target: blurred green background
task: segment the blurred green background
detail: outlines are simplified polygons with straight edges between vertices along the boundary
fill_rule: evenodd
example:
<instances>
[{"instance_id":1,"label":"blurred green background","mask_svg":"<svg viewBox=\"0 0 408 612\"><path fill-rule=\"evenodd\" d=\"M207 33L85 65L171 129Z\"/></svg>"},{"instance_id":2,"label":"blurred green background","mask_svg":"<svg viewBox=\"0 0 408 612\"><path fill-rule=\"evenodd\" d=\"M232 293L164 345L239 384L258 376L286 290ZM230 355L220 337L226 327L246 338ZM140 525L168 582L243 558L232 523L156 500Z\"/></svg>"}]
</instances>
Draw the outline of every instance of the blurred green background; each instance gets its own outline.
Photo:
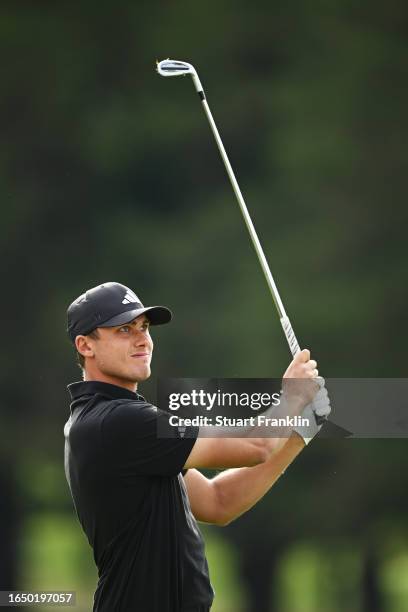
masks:
<instances>
[{"instance_id":1,"label":"blurred green background","mask_svg":"<svg viewBox=\"0 0 408 612\"><path fill-rule=\"evenodd\" d=\"M0 9L1 90L0 189L1 206L2 326L0 425L0 589L76 589L78 612L90 611L96 576L90 549L77 523L63 471L63 426L68 414L67 384L81 377L65 334L65 306L87 288L112 279L131 286L146 303L166 303L175 313L173 325L155 331L154 376L140 391L154 399L157 376L279 377L290 359L271 300L204 115L190 79L161 80L154 71L155 60L170 57L195 64L284 301L302 346L310 347L326 377L406 377L407 213L408 4L400 0L329 0L317 3L304 0L139 3L124 2L5 2ZM318 440L311 445L256 508L226 528L204 527L211 573L217 595L213 612L401 612L408 609L407 444L404 440Z\"/></svg>"}]
</instances>

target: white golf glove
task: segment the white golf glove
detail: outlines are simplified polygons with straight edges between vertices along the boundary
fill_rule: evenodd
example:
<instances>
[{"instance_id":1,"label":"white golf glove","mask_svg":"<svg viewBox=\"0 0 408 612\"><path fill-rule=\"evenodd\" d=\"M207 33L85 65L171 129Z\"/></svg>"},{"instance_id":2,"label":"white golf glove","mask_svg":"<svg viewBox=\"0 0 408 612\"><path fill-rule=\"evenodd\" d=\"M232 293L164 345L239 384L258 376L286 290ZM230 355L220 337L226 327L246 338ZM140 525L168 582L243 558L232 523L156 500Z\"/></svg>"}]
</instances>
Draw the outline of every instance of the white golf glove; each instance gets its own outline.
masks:
<instances>
[{"instance_id":1,"label":"white golf glove","mask_svg":"<svg viewBox=\"0 0 408 612\"><path fill-rule=\"evenodd\" d=\"M295 427L294 431L302 437L306 445L307 445L320 430L323 424L321 421L327 419L331 411L330 401L327 390L324 385L326 383L322 377L318 377L317 381L320 387L320 388L314 399L313 403L307 405L300 416L309 420L309 426L303 426Z\"/></svg>"}]
</instances>

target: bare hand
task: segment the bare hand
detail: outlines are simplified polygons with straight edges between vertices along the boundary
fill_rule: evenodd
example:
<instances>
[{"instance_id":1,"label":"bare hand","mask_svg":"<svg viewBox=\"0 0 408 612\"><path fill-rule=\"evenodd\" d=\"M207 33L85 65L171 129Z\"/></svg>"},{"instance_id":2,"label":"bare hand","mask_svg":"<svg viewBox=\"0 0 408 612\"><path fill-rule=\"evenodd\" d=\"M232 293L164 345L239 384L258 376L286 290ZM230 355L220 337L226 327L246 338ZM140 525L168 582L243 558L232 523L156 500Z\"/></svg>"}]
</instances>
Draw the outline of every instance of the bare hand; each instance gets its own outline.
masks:
<instances>
[{"instance_id":1,"label":"bare hand","mask_svg":"<svg viewBox=\"0 0 408 612\"><path fill-rule=\"evenodd\" d=\"M310 350L304 349L296 355L283 376L283 393L288 397L292 399L296 398L300 398L304 406L312 402L320 388L315 379L318 377L317 361L310 359Z\"/></svg>"}]
</instances>

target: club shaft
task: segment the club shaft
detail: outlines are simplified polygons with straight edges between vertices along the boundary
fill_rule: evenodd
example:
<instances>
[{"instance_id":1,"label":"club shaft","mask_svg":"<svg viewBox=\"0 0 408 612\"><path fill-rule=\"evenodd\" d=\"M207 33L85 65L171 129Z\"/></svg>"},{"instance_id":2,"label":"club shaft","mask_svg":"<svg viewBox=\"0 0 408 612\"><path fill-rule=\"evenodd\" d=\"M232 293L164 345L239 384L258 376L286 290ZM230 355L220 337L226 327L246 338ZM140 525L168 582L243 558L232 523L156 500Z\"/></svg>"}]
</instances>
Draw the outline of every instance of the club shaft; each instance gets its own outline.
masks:
<instances>
[{"instance_id":1,"label":"club shaft","mask_svg":"<svg viewBox=\"0 0 408 612\"><path fill-rule=\"evenodd\" d=\"M236 178L230 163L204 93L201 88L199 92L203 107L215 139L239 206L262 269L269 289L277 310L283 330L293 356L299 352L300 348L279 294L278 290L270 270L267 260L253 224Z\"/></svg>"}]
</instances>

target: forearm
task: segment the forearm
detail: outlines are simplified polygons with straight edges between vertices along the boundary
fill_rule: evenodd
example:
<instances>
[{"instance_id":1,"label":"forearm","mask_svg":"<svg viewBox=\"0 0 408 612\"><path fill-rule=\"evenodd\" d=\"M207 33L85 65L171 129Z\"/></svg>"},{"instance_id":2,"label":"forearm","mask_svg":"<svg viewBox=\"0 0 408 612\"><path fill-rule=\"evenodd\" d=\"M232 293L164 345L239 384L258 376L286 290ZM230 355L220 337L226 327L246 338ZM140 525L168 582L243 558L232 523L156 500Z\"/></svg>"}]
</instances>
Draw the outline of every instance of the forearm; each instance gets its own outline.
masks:
<instances>
[{"instance_id":1,"label":"forearm","mask_svg":"<svg viewBox=\"0 0 408 612\"><path fill-rule=\"evenodd\" d=\"M303 439L294 433L289 439L285 440L281 449L273 454L267 461L257 466L229 469L216 476L212 481L216 491L217 503L221 517L220 524L227 524L248 510L257 503L274 484L305 446Z\"/></svg>"},{"instance_id":2,"label":"forearm","mask_svg":"<svg viewBox=\"0 0 408 612\"><path fill-rule=\"evenodd\" d=\"M264 440L264 447L271 453L275 453L281 449L286 443L287 439L291 436L293 429L292 417L299 416L305 407L305 400L300 396L296 396L288 397L282 394L279 399L279 404L271 407L259 415L253 415L249 418L238 419L244 423L237 426L222 426L216 425L200 426L200 437L207 438L255 438Z\"/></svg>"}]
</instances>

